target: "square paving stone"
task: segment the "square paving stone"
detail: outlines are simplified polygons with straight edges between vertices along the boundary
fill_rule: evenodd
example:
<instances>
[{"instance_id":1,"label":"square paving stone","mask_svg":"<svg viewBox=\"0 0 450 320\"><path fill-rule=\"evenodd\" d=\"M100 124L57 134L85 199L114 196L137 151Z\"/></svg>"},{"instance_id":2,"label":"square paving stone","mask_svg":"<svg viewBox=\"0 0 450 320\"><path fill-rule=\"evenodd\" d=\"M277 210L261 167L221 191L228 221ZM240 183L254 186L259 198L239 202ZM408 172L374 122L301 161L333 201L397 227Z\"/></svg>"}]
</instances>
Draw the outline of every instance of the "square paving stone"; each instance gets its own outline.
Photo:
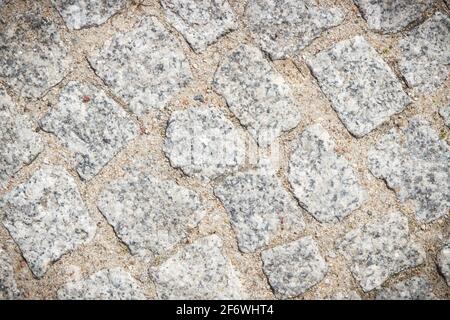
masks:
<instances>
[{"instance_id":1,"label":"square paving stone","mask_svg":"<svg viewBox=\"0 0 450 320\"><path fill-rule=\"evenodd\" d=\"M23 13L19 13L6 23L0 20L0 30L5 30L0 33L0 79L4 81L16 92L22 96L29 98L38 98L42 96L51 88L60 82L68 73L72 64L72 60L68 53L68 49L62 40L59 32L56 27L49 19L42 16L41 12L36 10Z\"/></svg>"},{"instance_id":2,"label":"square paving stone","mask_svg":"<svg viewBox=\"0 0 450 320\"><path fill-rule=\"evenodd\" d=\"M156 286L156 291L159 299L170 300L177 299L186 300L184 299L195 300L199 299L206 300L219 300L242 299L245 295L241 286L240 281L229 259L222 252L223 242L217 235L211 235L200 239L189 245L183 248L174 255L157 267L151 268L149 272Z\"/></svg>"},{"instance_id":3,"label":"square paving stone","mask_svg":"<svg viewBox=\"0 0 450 320\"><path fill-rule=\"evenodd\" d=\"M408 95L404 92L398 79L388 65L363 37L359 36L338 43L331 48L321 52L315 56L306 60L313 74L317 79L322 90L330 101L332 106L347 129L356 137L361 137L367 134L386 121L394 114L401 112L410 102Z\"/></svg>"},{"instance_id":4,"label":"square paving stone","mask_svg":"<svg viewBox=\"0 0 450 320\"><path fill-rule=\"evenodd\" d=\"M366 192L360 185L356 175L352 167L343 156L335 152L336 145L325 129L321 126L316 124L309 127L305 130L297 140L295 148L290 160L289 165L288 178L296 197L303 207L315 218L321 222L338 222L360 207L367 196Z\"/></svg>"},{"instance_id":5,"label":"square paving stone","mask_svg":"<svg viewBox=\"0 0 450 320\"><path fill-rule=\"evenodd\" d=\"M389 288L384 289L379 292L376 297L377 300L432 300L437 299L433 293L431 285L426 279L416 276L398 283Z\"/></svg>"},{"instance_id":6,"label":"square paving stone","mask_svg":"<svg viewBox=\"0 0 450 320\"><path fill-rule=\"evenodd\" d=\"M267 147L283 132L294 128L300 120L300 110L295 101L291 89L285 80L265 58L259 49L246 45L241 45L227 56L217 70L214 77L214 87L225 99L230 109L248 130L258 144L262 147Z\"/></svg>"},{"instance_id":7,"label":"square paving stone","mask_svg":"<svg viewBox=\"0 0 450 320\"><path fill-rule=\"evenodd\" d=\"M270 55L272 59L282 59L294 56L302 49L308 45L324 31L338 25L343 21L345 16L342 11L336 8L319 5L319 1L313 0L249 0L246 7L245 16L250 30L256 38L262 49Z\"/></svg>"},{"instance_id":8,"label":"square paving stone","mask_svg":"<svg viewBox=\"0 0 450 320\"><path fill-rule=\"evenodd\" d=\"M98 208L112 226L120 239L127 245L131 252L145 261L152 261L158 256L166 253L187 237L192 228L197 226L205 213L201 200L197 193L178 185L173 180L161 181L147 175L137 173L113 182L102 191L97 201Z\"/></svg>"},{"instance_id":9,"label":"square paving stone","mask_svg":"<svg viewBox=\"0 0 450 320\"><path fill-rule=\"evenodd\" d=\"M395 191L401 202L408 200L413 202L417 219L423 222L430 222L448 214L450 207L450 172L449 168L450 158L450 147L446 142L440 139L438 133L431 128L428 122L418 117L411 118L406 128L399 130L394 128L381 138L379 142L368 152L368 166L371 172L377 177L385 180L388 186Z\"/></svg>"},{"instance_id":10,"label":"square paving stone","mask_svg":"<svg viewBox=\"0 0 450 320\"><path fill-rule=\"evenodd\" d=\"M268 278L269 282L277 297L282 298L288 298L297 296L302 294L322 280L328 272L328 266L324 259L320 254L318 247L312 237L308 236L295 241L263 251L261 255L263 263L263 269Z\"/></svg>"},{"instance_id":11,"label":"square paving stone","mask_svg":"<svg viewBox=\"0 0 450 320\"><path fill-rule=\"evenodd\" d=\"M444 246L443 246L438 255L438 264L439 270L442 275L445 279L447 283L447 284L450 288L450 238Z\"/></svg>"},{"instance_id":12,"label":"square paving stone","mask_svg":"<svg viewBox=\"0 0 450 320\"><path fill-rule=\"evenodd\" d=\"M169 21L183 36L190 45L197 53L201 53L206 49L208 45L215 43L221 36L233 30L237 27L237 22L236 17L227 0L160 0L165 12L166 16Z\"/></svg>"},{"instance_id":13,"label":"square paving stone","mask_svg":"<svg viewBox=\"0 0 450 320\"><path fill-rule=\"evenodd\" d=\"M0 300L15 300L21 298L21 294L16 284L13 266L10 258L5 251L0 249Z\"/></svg>"},{"instance_id":14,"label":"square paving stone","mask_svg":"<svg viewBox=\"0 0 450 320\"><path fill-rule=\"evenodd\" d=\"M112 99L107 96L102 90L90 85L72 81L67 84L61 92L57 105L48 112L40 121L41 128L48 132L54 133L62 143L66 147L75 154L76 169L82 180L88 180L92 178L131 140L137 136L139 129L137 124L133 122L126 112Z\"/></svg>"},{"instance_id":15,"label":"square paving stone","mask_svg":"<svg viewBox=\"0 0 450 320\"><path fill-rule=\"evenodd\" d=\"M31 270L36 277L41 278L47 271L52 263L58 260L63 255L88 242L94 235L96 228L95 224L90 217L81 197L74 179L61 167L46 166L34 173L28 181L18 186L0 199L0 208L5 214L2 224L8 229L9 233L20 249Z\"/></svg>"},{"instance_id":16,"label":"square paving stone","mask_svg":"<svg viewBox=\"0 0 450 320\"><path fill-rule=\"evenodd\" d=\"M271 240L282 228L290 229L296 232L301 231L304 227L304 223L299 209L283 187L272 168L258 168L258 169L235 174L227 177L214 188L215 195L221 200L230 216L232 226L236 234L240 250L244 252L253 252L259 248L269 244Z\"/></svg>"},{"instance_id":17,"label":"square paving stone","mask_svg":"<svg viewBox=\"0 0 450 320\"><path fill-rule=\"evenodd\" d=\"M400 41L400 51L399 69L405 79L408 85L413 88L417 88L418 92L428 93L432 92L440 86L448 76L450 71L450 19L443 13L437 12L436 14L410 32L408 36Z\"/></svg>"},{"instance_id":18,"label":"square paving stone","mask_svg":"<svg viewBox=\"0 0 450 320\"><path fill-rule=\"evenodd\" d=\"M381 0L377 1L369 0L354 0L355 3L359 8L370 29L384 33L394 33L403 30L411 23L422 18L424 12L437 0L421 0L417 1L405 0Z\"/></svg>"},{"instance_id":19,"label":"square paving stone","mask_svg":"<svg viewBox=\"0 0 450 320\"><path fill-rule=\"evenodd\" d=\"M26 116L20 114L13 102L4 89L0 85L0 187L6 187L9 179L24 166L31 163L43 149L42 139L32 128L32 124Z\"/></svg>"},{"instance_id":20,"label":"square paving stone","mask_svg":"<svg viewBox=\"0 0 450 320\"><path fill-rule=\"evenodd\" d=\"M113 268L99 271L82 280L67 283L57 290L57 296L59 300L145 300L146 298L142 291L138 282L131 275L120 268Z\"/></svg>"},{"instance_id":21,"label":"square paving stone","mask_svg":"<svg viewBox=\"0 0 450 320\"><path fill-rule=\"evenodd\" d=\"M64 20L68 28L72 30L101 25L125 6L127 0L107 0L109 1L101 0L52 0L52 3Z\"/></svg>"},{"instance_id":22,"label":"square paving stone","mask_svg":"<svg viewBox=\"0 0 450 320\"><path fill-rule=\"evenodd\" d=\"M407 218L398 213L394 212L386 215L362 226L347 233L338 244L338 249L350 265L350 269L354 277L358 282L364 291L368 292L379 287L392 276L409 268L415 267L423 263L425 259L425 251L421 246L410 238Z\"/></svg>"},{"instance_id":23,"label":"square paving stone","mask_svg":"<svg viewBox=\"0 0 450 320\"><path fill-rule=\"evenodd\" d=\"M112 39L106 41L102 49L89 57L89 61L98 76L102 78L115 94L119 96L128 104L131 111L137 115L143 115L151 110L163 108L171 98L185 88L192 78L189 64L176 38L164 28L156 18L147 16L141 19L130 31L116 34Z\"/></svg>"}]
</instances>

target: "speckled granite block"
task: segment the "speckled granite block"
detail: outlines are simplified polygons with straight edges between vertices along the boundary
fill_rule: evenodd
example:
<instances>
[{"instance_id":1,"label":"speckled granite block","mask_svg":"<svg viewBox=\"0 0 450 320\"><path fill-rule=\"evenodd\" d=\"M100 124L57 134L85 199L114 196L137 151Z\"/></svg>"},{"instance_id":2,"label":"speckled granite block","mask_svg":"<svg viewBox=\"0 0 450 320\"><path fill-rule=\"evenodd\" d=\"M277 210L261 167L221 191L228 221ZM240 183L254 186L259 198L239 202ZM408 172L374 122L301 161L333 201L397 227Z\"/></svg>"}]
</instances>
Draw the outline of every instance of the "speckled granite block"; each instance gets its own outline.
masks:
<instances>
[{"instance_id":1,"label":"speckled granite block","mask_svg":"<svg viewBox=\"0 0 450 320\"><path fill-rule=\"evenodd\" d=\"M448 105L442 107L439 109L439 113L443 119L445 124L449 127L450 127L450 103L446 104Z\"/></svg>"},{"instance_id":2,"label":"speckled granite block","mask_svg":"<svg viewBox=\"0 0 450 320\"><path fill-rule=\"evenodd\" d=\"M394 285L389 288L384 289L379 292L376 297L377 300L431 300L436 299L435 295L433 294L431 285L426 279L419 277L412 277L412 278L402 281Z\"/></svg>"},{"instance_id":3,"label":"speckled granite block","mask_svg":"<svg viewBox=\"0 0 450 320\"><path fill-rule=\"evenodd\" d=\"M438 255L438 265L440 273L442 274L446 281L448 286L450 287L450 238L444 246L443 246Z\"/></svg>"},{"instance_id":4,"label":"speckled granite block","mask_svg":"<svg viewBox=\"0 0 450 320\"><path fill-rule=\"evenodd\" d=\"M20 298L21 294L16 284L13 266L10 258L5 251L0 249L0 300L15 300Z\"/></svg>"}]
</instances>

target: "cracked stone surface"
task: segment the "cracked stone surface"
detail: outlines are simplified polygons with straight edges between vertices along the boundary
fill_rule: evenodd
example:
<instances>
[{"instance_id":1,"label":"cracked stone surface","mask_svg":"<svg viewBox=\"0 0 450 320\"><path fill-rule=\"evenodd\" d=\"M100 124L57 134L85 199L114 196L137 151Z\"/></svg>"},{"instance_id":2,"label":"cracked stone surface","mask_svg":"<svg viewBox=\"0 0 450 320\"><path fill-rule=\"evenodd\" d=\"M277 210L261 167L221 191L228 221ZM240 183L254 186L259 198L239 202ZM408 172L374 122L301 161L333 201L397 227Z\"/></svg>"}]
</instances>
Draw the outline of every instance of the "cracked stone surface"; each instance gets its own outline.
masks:
<instances>
[{"instance_id":1,"label":"cracked stone surface","mask_svg":"<svg viewBox=\"0 0 450 320\"><path fill-rule=\"evenodd\" d=\"M376 299L379 300L432 300L436 298L432 291L431 285L426 279L419 277L414 277L398 283L389 288L382 290L377 294Z\"/></svg>"},{"instance_id":2,"label":"cracked stone surface","mask_svg":"<svg viewBox=\"0 0 450 320\"><path fill-rule=\"evenodd\" d=\"M27 98L38 98L45 94L48 90L57 84L67 75L71 68L72 60L68 53L68 49L63 41L57 28L53 22L39 14L38 9L24 13L15 15L14 21L7 22L0 20L0 30L7 30L0 32L0 79L4 81L17 93Z\"/></svg>"},{"instance_id":3,"label":"cracked stone surface","mask_svg":"<svg viewBox=\"0 0 450 320\"><path fill-rule=\"evenodd\" d=\"M263 251L262 250L261 256L263 263L263 269L268 278L269 282L277 297L282 298L286 298L298 296L320 282L326 275L329 269L316 244L312 237L308 236L295 241Z\"/></svg>"},{"instance_id":4,"label":"cracked stone surface","mask_svg":"<svg viewBox=\"0 0 450 320\"><path fill-rule=\"evenodd\" d=\"M75 180L63 168L56 166L47 166L35 172L27 182L18 186L0 199L0 206L4 211L3 225L7 228L11 236L17 244L34 275L39 278L43 276L51 266L51 264L59 259L63 255L90 241L94 234L96 228L91 219L79 192Z\"/></svg>"},{"instance_id":5,"label":"cracked stone surface","mask_svg":"<svg viewBox=\"0 0 450 320\"><path fill-rule=\"evenodd\" d=\"M400 201L411 200L414 206L416 217L419 221L431 222L448 214L450 206L450 173L449 169L450 157L450 147L446 142L440 139L438 133L432 129L427 121L415 116L410 120L408 126L402 130L392 129L385 135L378 142L369 152L368 159L368 166L371 172L377 177L385 180L388 186L395 191Z\"/></svg>"},{"instance_id":6,"label":"cracked stone surface","mask_svg":"<svg viewBox=\"0 0 450 320\"><path fill-rule=\"evenodd\" d=\"M279 136L285 131L292 129L297 125L300 119L300 110L296 103L289 86L283 78L263 56L259 49L246 45L240 45L227 56L218 68L214 77L214 87L225 99L230 109L236 116L242 125L246 127L260 147L267 147Z\"/></svg>"},{"instance_id":7,"label":"cracked stone surface","mask_svg":"<svg viewBox=\"0 0 450 320\"><path fill-rule=\"evenodd\" d=\"M399 69L406 80L409 87L416 88L419 92L430 93L438 89L447 77L450 71L450 18L443 13L437 12L430 18L410 32L408 36L400 41L401 56L399 60Z\"/></svg>"},{"instance_id":8,"label":"cracked stone surface","mask_svg":"<svg viewBox=\"0 0 450 320\"><path fill-rule=\"evenodd\" d=\"M88 180L92 178L126 145L138 134L138 125L134 123L124 110L112 99L107 96L102 90L90 85L72 81L65 86L60 95L58 104L53 108L39 121L43 130L53 133L58 137L62 144L75 154L76 169L82 180Z\"/></svg>"},{"instance_id":9,"label":"cracked stone surface","mask_svg":"<svg viewBox=\"0 0 450 320\"><path fill-rule=\"evenodd\" d=\"M401 31L411 23L422 18L423 14L437 0L422 0L418 1L402 0L387 1L359 0L354 0L355 3L359 8L370 29L372 29L384 33L392 33Z\"/></svg>"},{"instance_id":10,"label":"cracked stone surface","mask_svg":"<svg viewBox=\"0 0 450 320\"><path fill-rule=\"evenodd\" d=\"M111 89L117 95L127 103L131 111L137 115L143 115L151 110L163 108L171 98L185 88L192 78L189 64L177 39L165 29L163 25L154 17L143 17L130 32L118 33L111 39L106 41L102 49L89 57L89 61L96 73Z\"/></svg>"},{"instance_id":11,"label":"cracked stone surface","mask_svg":"<svg viewBox=\"0 0 450 320\"><path fill-rule=\"evenodd\" d=\"M361 137L367 134L386 121L393 115L400 112L412 101L403 90L399 81L388 65L363 37L358 36L353 38L339 42L331 48L321 52L315 56L307 59L307 63L323 91L330 101L332 106L347 129L356 137Z\"/></svg>"},{"instance_id":12,"label":"cracked stone surface","mask_svg":"<svg viewBox=\"0 0 450 320\"><path fill-rule=\"evenodd\" d=\"M223 113L214 107L191 107L185 110L173 112L166 128L166 137L164 146L164 150L173 167L179 168L186 174L190 176L194 176L206 181L228 172L236 170L245 162L245 144L239 133L235 128L231 121L227 119Z\"/></svg>"},{"instance_id":13,"label":"cracked stone surface","mask_svg":"<svg viewBox=\"0 0 450 320\"><path fill-rule=\"evenodd\" d=\"M182 249L163 263L159 267L151 268L149 272L155 282L157 294L160 299L241 299L245 297L239 278L230 261L222 251L223 241L216 235L212 235L200 239Z\"/></svg>"},{"instance_id":14,"label":"cracked stone surface","mask_svg":"<svg viewBox=\"0 0 450 320\"><path fill-rule=\"evenodd\" d=\"M57 293L58 299L65 300L143 300L146 298L142 291L138 282L127 272L119 268L114 268L110 269L105 269L95 273L84 279L78 281L67 283L60 288Z\"/></svg>"},{"instance_id":15,"label":"cracked stone surface","mask_svg":"<svg viewBox=\"0 0 450 320\"><path fill-rule=\"evenodd\" d=\"M127 1L125 0L52 0L52 3L58 11L64 20L68 28L73 30L100 25L107 21L112 16L124 7Z\"/></svg>"},{"instance_id":16,"label":"cracked stone surface","mask_svg":"<svg viewBox=\"0 0 450 320\"><path fill-rule=\"evenodd\" d=\"M444 246L443 246L438 255L438 266L441 273L444 277L446 281L448 286L450 287L450 238Z\"/></svg>"},{"instance_id":17,"label":"cracked stone surface","mask_svg":"<svg viewBox=\"0 0 450 320\"><path fill-rule=\"evenodd\" d=\"M214 188L214 193L223 203L230 217L232 225L236 233L238 244L241 251L246 252L252 252L264 246L269 244L274 235L281 229L288 228L297 231L301 231L304 227L304 223L300 212L295 203L284 189L272 168L258 168L258 169L240 173L226 177L223 181Z\"/></svg>"},{"instance_id":18,"label":"cracked stone surface","mask_svg":"<svg viewBox=\"0 0 450 320\"><path fill-rule=\"evenodd\" d=\"M236 17L227 0L161 0L161 3L165 10L166 16L170 23L179 31L194 50L199 53L203 52L208 46L216 42L223 35L233 30L237 27L237 22Z\"/></svg>"},{"instance_id":19,"label":"cracked stone surface","mask_svg":"<svg viewBox=\"0 0 450 320\"><path fill-rule=\"evenodd\" d=\"M319 5L317 1L313 0L249 0L245 13L246 19L249 27L262 49L268 53L272 59L282 59L296 55L299 51L307 46L323 32L333 27L338 25L343 21L345 16L343 12L337 8Z\"/></svg>"},{"instance_id":20,"label":"cracked stone surface","mask_svg":"<svg viewBox=\"0 0 450 320\"><path fill-rule=\"evenodd\" d=\"M131 252L146 261L150 261L172 249L187 237L190 230L196 226L205 215L199 195L193 191L178 185L173 181L161 181L151 176L137 173L113 182L102 191L97 202L98 208L113 227L119 238L127 245Z\"/></svg>"},{"instance_id":21,"label":"cracked stone surface","mask_svg":"<svg viewBox=\"0 0 450 320\"><path fill-rule=\"evenodd\" d=\"M31 121L24 115L20 113L10 97L0 85L0 188L6 187L10 178L24 166L31 163L43 149L42 138L33 130Z\"/></svg>"},{"instance_id":22,"label":"cracked stone surface","mask_svg":"<svg viewBox=\"0 0 450 320\"><path fill-rule=\"evenodd\" d=\"M445 123L449 128L450 126L450 103L447 104L447 105L441 108L440 107L439 113L443 119Z\"/></svg>"},{"instance_id":23,"label":"cracked stone surface","mask_svg":"<svg viewBox=\"0 0 450 320\"><path fill-rule=\"evenodd\" d=\"M297 139L294 151L290 159L289 165L288 178L296 197L303 207L315 218L321 222L339 222L353 211L359 208L367 196L365 191L360 185L353 169L344 156L336 153L336 147L335 143L324 128L319 125L312 125L302 132L302 134Z\"/></svg>"},{"instance_id":24,"label":"cracked stone surface","mask_svg":"<svg viewBox=\"0 0 450 320\"><path fill-rule=\"evenodd\" d=\"M0 249L0 300L10 300L18 299L22 296L16 284L13 266L11 260L5 251Z\"/></svg>"},{"instance_id":25,"label":"cracked stone surface","mask_svg":"<svg viewBox=\"0 0 450 320\"><path fill-rule=\"evenodd\" d=\"M368 292L379 287L391 276L409 268L415 267L423 263L425 259L425 252L422 246L413 240L410 236L407 218L396 212L392 212L385 215L385 216L351 231L344 236L338 243L337 248L347 261L354 277L364 291Z\"/></svg>"}]
</instances>

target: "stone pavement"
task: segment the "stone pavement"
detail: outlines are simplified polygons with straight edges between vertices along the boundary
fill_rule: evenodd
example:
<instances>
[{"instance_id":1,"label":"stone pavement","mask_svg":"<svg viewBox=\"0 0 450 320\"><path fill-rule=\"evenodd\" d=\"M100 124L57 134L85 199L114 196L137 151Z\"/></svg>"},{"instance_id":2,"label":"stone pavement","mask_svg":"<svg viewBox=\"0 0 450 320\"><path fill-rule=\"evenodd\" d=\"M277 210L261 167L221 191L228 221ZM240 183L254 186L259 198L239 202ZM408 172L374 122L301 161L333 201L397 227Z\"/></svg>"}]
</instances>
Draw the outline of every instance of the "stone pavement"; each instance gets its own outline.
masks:
<instances>
[{"instance_id":1,"label":"stone pavement","mask_svg":"<svg viewBox=\"0 0 450 320\"><path fill-rule=\"evenodd\" d=\"M0 0L0 299L450 299L450 2L442 0L409 1L318 0Z\"/></svg>"}]
</instances>

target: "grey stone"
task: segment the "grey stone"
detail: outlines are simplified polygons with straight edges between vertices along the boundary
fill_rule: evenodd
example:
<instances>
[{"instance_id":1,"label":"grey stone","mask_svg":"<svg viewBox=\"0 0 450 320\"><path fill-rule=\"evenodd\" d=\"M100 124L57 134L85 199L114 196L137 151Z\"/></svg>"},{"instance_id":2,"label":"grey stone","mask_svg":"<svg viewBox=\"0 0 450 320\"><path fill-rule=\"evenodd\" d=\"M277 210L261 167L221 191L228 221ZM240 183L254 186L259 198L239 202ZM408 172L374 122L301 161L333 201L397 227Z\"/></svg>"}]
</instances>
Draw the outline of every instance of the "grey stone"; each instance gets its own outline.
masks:
<instances>
[{"instance_id":1,"label":"grey stone","mask_svg":"<svg viewBox=\"0 0 450 320\"><path fill-rule=\"evenodd\" d=\"M350 266L351 271L354 277L359 283L363 290L367 292L379 287L391 276L409 268L417 266L423 263L425 258L425 254L424 249L410 238L407 218L398 213L394 212L386 215L349 232L338 242L338 249L345 258Z\"/></svg>"},{"instance_id":2,"label":"grey stone","mask_svg":"<svg viewBox=\"0 0 450 320\"><path fill-rule=\"evenodd\" d=\"M445 124L449 127L450 127L450 104L449 102L446 106L442 107L439 111L439 113L443 119Z\"/></svg>"},{"instance_id":3,"label":"grey stone","mask_svg":"<svg viewBox=\"0 0 450 320\"><path fill-rule=\"evenodd\" d=\"M318 283L324 278L328 271L328 267L312 237L308 236L295 241L263 251L261 255L263 263L263 269L268 278L269 282L277 297L282 298L294 297L304 293L310 288Z\"/></svg>"},{"instance_id":4,"label":"grey stone","mask_svg":"<svg viewBox=\"0 0 450 320\"><path fill-rule=\"evenodd\" d=\"M353 211L360 207L366 197L366 192L360 185L353 169L344 157L335 152L336 145L325 129L319 125L312 125L305 130L297 140L294 151L291 157L289 164L288 178L296 197L303 207L320 222L339 222Z\"/></svg>"},{"instance_id":5,"label":"grey stone","mask_svg":"<svg viewBox=\"0 0 450 320\"><path fill-rule=\"evenodd\" d=\"M194 300L199 299L206 300L219 299L217 300L240 299L246 297L237 274L228 258L222 253L223 242L217 235L211 235L200 239L182 249L159 266L151 268L149 272L155 283L158 296L161 299L190 299Z\"/></svg>"},{"instance_id":6,"label":"grey stone","mask_svg":"<svg viewBox=\"0 0 450 320\"><path fill-rule=\"evenodd\" d=\"M247 129L261 147L267 147L283 132L294 128L300 120L300 111L295 101L289 86L283 78L276 70L263 56L259 49L245 45L241 45L228 55L218 68L214 77L214 87L225 99L230 109Z\"/></svg>"},{"instance_id":7,"label":"grey stone","mask_svg":"<svg viewBox=\"0 0 450 320\"><path fill-rule=\"evenodd\" d=\"M0 34L0 79L5 81L11 88L21 95L28 98L38 98L42 96L52 87L59 83L69 73L72 60L68 54L68 50L61 38L56 26L36 10L21 14L15 15L13 19L9 19L5 22L0 21L0 29L3 30Z\"/></svg>"},{"instance_id":8,"label":"grey stone","mask_svg":"<svg viewBox=\"0 0 450 320\"><path fill-rule=\"evenodd\" d=\"M368 166L370 170L376 177L384 179L389 187L395 191L400 201L411 200L414 206L417 219L423 222L430 222L448 214L450 206L450 173L449 169L450 157L450 148L447 143L439 138L438 133L431 128L428 122L418 117L410 119L408 126L402 130L392 129L368 152Z\"/></svg>"},{"instance_id":9,"label":"grey stone","mask_svg":"<svg viewBox=\"0 0 450 320\"><path fill-rule=\"evenodd\" d=\"M432 92L440 86L448 76L450 69L450 19L444 14L437 12L437 13L415 29L405 38L400 41L401 58L399 60L399 69L406 80L409 87L416 88L419 92L428 93Z\"/></svg>"},{"instance_id":10,"label":"grey stone","mask_svg":"<svg viewBox=\"0 0 450 320\"><path fill-rule=\"evenodd\" d=\"M245 162L245 143L232 123L218 110L212 107L201 107L199 108L191 107L185 110L173 112L167 126L164 150L172 166L182 169L184 173L190 176L198 177L205 181L212 179L222 174L236 170Z\"/></svg>"},{"instance_id":11,"label":"grey stone","mask_svg":"<svg viewBox=\"0 0 450 320\"><path fill-rule=\"evenodd\" d=\"M259 248L269 244L273 236L282 229L291 229L297 231L301 231L304 227L303 219L301 218L300 211L281 184L272 168L259 168L256 170L251 170L226 177L225 179L214 188L214 193L223 203L230 217L232 226L236 234L240 250L244 252L252 252Z\"/></svg>"},{"instance_id":12,"label":"grey stone","mask_svg":"<svg viewBox=\"0 0 450 320\"><path fill-rule=\"evenodd\" d=\"M330 49L320 52L314 57L308 58L307 62L323 91L330 101L332 106L347 129L356 137L361 137L367 134L386 121L394 114L401 112L410 102L408 95L404 92L400 83L388 65L363 37L358 36L353 38L339 42Z\"/></svg>"},{"instance_id":13,"label":"grey stone","mask_svg":"<svg viewBox=\"0 0 450 320\"><path fill-rule=\"evenodd\" d=\"M6 252L0 249L0 300L13 300L18 299L22 296L17 286L14 275L14 271L12 263L9 257Z\"/></svg>"},{"instance_id":14,"label":"grey stone","mask_svg":"<svg viewBox=\"0 0 450 320\"><path fill-rule=\"evenodd\" d=\"M75 154L76 169L82 180L88 180L92 178L131 140L137 136L139 130L138 125L134 123L124 110L112 99L107 96L102 90L90 85L72 81L67 84L61 92L58 104L53 108L39 121L43 130L53 133L58 137L62 144Z\"/></svg>"},{"instance_id":15,"label":"grey stone","mask_svg":"<svg viewBox=\"0 0 450 320\"><path fill-rule=\"evenodd\" d=\"M175 37L167 31L155 17L143 17L134 27L131 31L117 34L105 43L102 49L89 57L89 61L98 76L102 78L109 87L128 104L131 111L137 115L143 115L151 110L163 108L171 98L185 88L192 78L190 67L181 47Z\"/></svg>"},{"instance_id":16,"label":"grey stone","mask_svg":"<svg viewBox=\"0 0 450 320\"><path fill-rule=\"evenodd\" d=\"M10 97L2 87L0 87L0 188L6 187L9 179L24 166L31 163L43 149L42 141L39 135L32 130L32 124L26 116L20 114Z\"/></svg>"},{"instance_id":17,"label":"grey stone","mask_svg":"<svg viewBox=\"0 0 450 320\"><path fill-rule=\"evenodd\" d=\"M208 45L215 43L221 36L233 30L237 27L237 21L235 15L230 6L227 0L160 0L165 12L166 16L169 21L183 36L190 45L197 53L201 53L206 49Z\"/></svg>"},{"instance_id":18,"label":"grey stone","mask_svg":"<svg viewBox=\"0 0 450 320\"><path fill-rule=\"evenodd\" d=\"M97 202L98 208L112 226L118 236L129 248L131 252L145 261L152 261L159 255L163 255L177 244L186 238L190 230L196 226L204 216L204 212L201 200L195 192L180 186L172 181L161 181L144 174L134 174L113 182L102 191Z\"/></svg>"},{"instance_id":19,"label":"grey stone","mask_svg":"<svg viewBox=\"0 0 450 320\"><path fill-rule=\"evenodd\" d=\"M393 33L401 31L411 23L422 18L424 13L436 0L422 0L418 1L404 0L383 0L379 1L367 0L354 0L355 3L359 8L370 29L384 33Z\"/></svg>"},{"instance_id":20,"label":"grey stone","mask_svg":"<svg viewBox=\"0 0 450 320\"><path fill-rule=\"evenodd\" d=\"M338 25L343 21L345 16L339 9L320 6L316 0L250 0L247 5L245 14L249 28L259 43L262 49L268 53L272 59L282 59L294 56L302 49L308 45L324 31Z\"/></svg>"},{"instance_id":21,"label":"grey stone","mask_svg":"<svg viewBox=\"0 0 450 320\"><path fill-rule=\"evenodd\" d=\"M438 264L440 273L443 275L446 281L448 286L450 287L450 238L440 251L438 255Z\"/></svg>"},{"instance_id":22,"label":"grey stone","mask_svg":"<svg viewBox=\"0 0 450 320\"><path fill-rule=\"evenodd\" d=\"M3 224L19 247L33 274L39 278L43 276L49 268L51 263L55 262L63 255L90 241L94 235L96 227L87 210L81 197L74 179L62 168L57 166L53 167L45 166L34 173L28 181L18 186L0 199L0 207L5 213Z\"/></svg>"},{"instance_id":23,"label":"grey stone","mask_svg":"<svg viewBox=\"0 0 450 320\"><path fill-rule=\"evenodd\" d=\"M118 267L110 269L104 269L95 273L84 279L78 281L67 283L57 290L58 299L63 300L144 300L146 298L141 289L139 284L131 275Z\"/></svg>"},{"instance_id":24,"label":"grey stone","mask_svg":"<svg viewBox=\"0 0 450 320\"><path fill-rule=\"evenodd\" d=\"M433 294L431 285L428 281L423 278L419 277L414 277L400 282L396 284L389 288L384 289L379 292L376 297L377 300L431 300L436 299L435 295Z\"/></svg>"},{"instance_id":25,"label":"grey stone","mask_svg":"<svg viewBox=\"0 0 450 320\"><path fill-rule=\"evenodd\" d=\"M325 299L328 300L362 300L360 296L357 292L353 291L338 291L333 293Z\"/></svg>"},{"instance_id":26,"label":"grey stone","mask_svg":"<svg viewBox=\"0 0 450 320\"><path fill-rule=\"evenodd\" d=\"M52 4L58 11L64 20L68 28L72 30L101 25L125 6L127 0L56 0L52 0Z\"/></svg>"}]
</instances>

